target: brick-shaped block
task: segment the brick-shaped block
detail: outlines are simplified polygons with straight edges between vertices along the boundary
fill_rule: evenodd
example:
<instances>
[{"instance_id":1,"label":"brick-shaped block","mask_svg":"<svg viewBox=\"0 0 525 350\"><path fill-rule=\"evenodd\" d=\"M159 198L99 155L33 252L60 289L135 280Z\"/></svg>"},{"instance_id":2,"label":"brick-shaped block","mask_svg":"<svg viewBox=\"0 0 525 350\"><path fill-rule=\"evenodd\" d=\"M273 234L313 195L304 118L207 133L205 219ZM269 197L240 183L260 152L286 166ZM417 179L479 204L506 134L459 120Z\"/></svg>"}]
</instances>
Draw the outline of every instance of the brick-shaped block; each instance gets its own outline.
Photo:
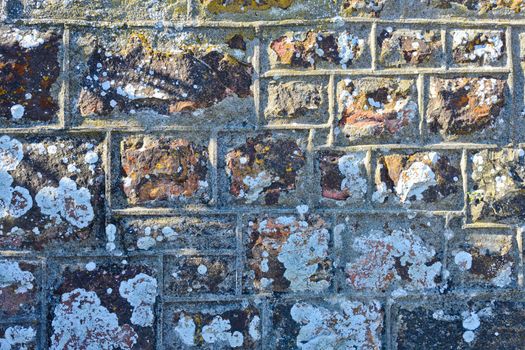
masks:
<instances>
[{"instance_id":1,"label":"brick-shaped block","mask_svg":"<svg viewBox=\"0 0 525 350\"><path fill-rule=\"evenodd\" d=\"M237 276L236 260L235 256L213 255L192 255L190 256L182 255L176 256L164 256L164 273L165 295L181 297L198 294L210 294L231 295L235 293Z\"/></svg>"},{"instance_id":2,"label":"brick-shaped block","mask_svg":"<svg viewBox=\"0 0 525 350\"><path fill-rule=\"evenodd\" d=\"M263 2L238 0L227 1L219 0L200 0L196 2L199 17L204 19L242 21L267 20L275 20L301 18L318 18L327 17L334 14L335 10L334 3L328 0L271 0Z\"/></svg>"},{"instance_id":3,"label":"brick-shaped block","mask_svg":"<svg viewBox=\"0 0 525 350\"><path fill-rule=\"evenodd\" d=\"M368 174L367 169L369 162L369 155L365 152L322 151L318 155L318 165L320 180L320 191L323 204L331 204L342 205L346 203L358 203L362 204L366 202L366 196L368 192Z\"/></svg>"},{"instance_id":4,"label":"brick-shaped block","mask_svg":"<svg viewBox=\"0 0 525 350\"><path fill-rule=\"evenodd\" d=\"M393 291L397 288L410 292L436 292L441 284L441 272L443 264L444 222L443 218L419 216L410 217L400 216L392 218L383 215L372 221L360 216L352 217L347 217L336 227L343 249L342 253L344 273L346 284L350 289L360 291Z\"/></svg>"},{"instance_id":5,"label":"brick-shaped block","mask_svg":"<svg viewBox=\"0 0 525 350\"><path fill-rule=\"evenodd\" d=\"M429 101L426 114L426 122L431 134L439 135L446 140L457 140L455 139L495 142L504 142L505 138L509 131L503 126L507 124L505 116L505 107L508 100L508 87L505 79L494 77L473 77L443 78L431 77L429 91Z\"/></svg>"},{"instance_id":6,"label":"brick-shaped block","mask_svg":"<svg viewBox=\"0 0 525 350\"><path fill-rule=\"evenodd\" d=\"M384 311L380 302L376 300L365 301L349 299L342 296L325 300L300 300L276 303L273 307L272 318L272 328L270 338L271 349L317 349L321 347L348 349L381 349L384 343L383 337L384 323Z\"/></svg>"},{"instance_id":7,"label":"brick-shaped block","mask_svg":"<svg viewBox=\"0 0 525 350\"><path fill-rule=\"evenodd\" d=\"M505 33L501 30L483 30L461 29L455 29L450 32L451 48L451 57L453 65L462 66L501 66L506 64L506 44Z\"/></svg>"},{"instance_id":8,"label":"brick-shaped block","mask_svg":"<svg viewBox=\"0 0 525 350\"><path fill-rule=\"evenodd\" d=\"M142 250L163 250L187 248L199 250L214 249L234 249L236 245L236 220L234 216L222 215L208 215L204 216L192 215L184 215L186 216L168 217L125 218L121 220L120 225L123 232L123 243L127 251Z\"/></svg>"},{"instance_id":9,"label":"brick-shaped block","mask_svg":"<svg viewBox=\"0 0 525 350\"><path fill-rule=\"evenodd\" d=\"M84 349L96 347L110 349L114 348L129 349L155 349L156 314L155 309L159 287L157 281L155 269L145 264L147 259L141 258L139 262L122 260L118 262L100 260L102 259L80 261L76 264L53 266L50 287L52 291L49 313L49 338L50 348L59 348L65 346L69 348Z\"/></svg>"},{"instance_id":10,"label":"brick-shaped block","mask_svg":"<svg viewBox=\"0 0 525 350\"><path fill-rule=\"evenodd\" d=\"M20 28L3 26L0 29L0 37L3 41L0 45L0 64L2 68L0 74L0 126L24 126L57 124L60 110L59 96L62 84L61 70L62 52L62 33L57 29L47 29L24 27Z\"/></svg>"},{"instance_id":11,"label":"brick-shaped block","mask_svg":"<svg viewBox=\"0 0 525 350\"><path fill-rule=\"evenodd\" d=\"M274 125L291 124L323 124L328 122L329 115L328 110L327 79L315 77L313 78L303 77L299 80L295 78L282 78L265 81L262 87L262 94L264 109L264 115L266 123Z\"/></svg>"},{"instance_id":12,"label":"brick-shaped block","mask_svg":"<svg viewBox=\"0 0 525 350\"><path fill-rule=\"evenodd\" d=\"M10 323L8 324L0 324L0 348L8 350L14 349L27 350L37 350L38 329L38 325L27 323Z\"/></svg>"},{"instance_id":13,"label":"brick-shaped block","mask_svg":"<svg viewBox=\"0 0 525 350\"><path fill-rule=\"evenodd\" d=\"M395 151L382 153L377 155L375 174L375 191L371 200L378 205L398 205L418 207L430 210L446 209L461 209L463 205L463 196L460 164L461 156L458 151L441 151L399 152Z\"/></svg>"},{"instance_id":14,"label":"brick-shaped block","mask_svg":"<svg viewBox=\"0 0 525 350\"><path fill-rule=\"evenodd\" d=\"M225 136L222 140L220 161L223 162L221 168L226 169L221 184L224 191L220 191L223 203L274 205L289 205L298 204L306 195L307 191L306 174L307 162L306 149L307 141L306 134L301 132L267 132L258 134L237 135Z\"/></svg>"},{"instance_id":15,"label":"brick-shaped block","mask_svg":"<svg viewBox=\"0 0 525 350\"><path fill-rule=\"evenodd\" d=\"M246 125L254 114L252 83L253 32L248 29L229 30L223 29L183 32L171 31L160 33L145 30L140 32L123 30L87 32L80 32L72 37L72 57L75 77L71 90L74 97L72 109L79 114L74 123L98 126L102 125L123 126L135 125L156 127L171 124L209 127L210 121L232 125Z\"/></svg>"},{"instance_id":16,"label":"brick-shaped block","mask_svg":"<svg viewBox=\"0 0 525 350\"><path fill-rule=\"evenodd\" d=\"M452 18L473 19L472 23L476 23L475 18L481 18L489 20L502 19L519 19L523 18L523 13L524 7L518 0L514 0L502 2L495 2L488 0L475 0L466 2L462 0L431 0L422 4L416 0L410 0L404 3L405 17L432 18L441 18L448 19Z\"/></svg>"},{"instance_id":17,"label":"brick-shaped block","mask_svg":"<svg viewBox=\"0 0 525 350\"><path fill-rule=\"evenodd\" d=\"M436 300L425 300L425 303L419 302L414 304L404 303L394 306L392 318L394 325L393 334L394 338L393 349L397 350L406 349L499 349L519 349L525 340L525 330L523 323L525 319L524 304L520 302L489 300L465 300L460 298Z\"/></svg>"},{"instance_id":18,"label":"brick-shaped block","mask_svg":"<svg viewBox=\"0 0 525 350\"><path fill-rule=\"evenodd\" d=\"M164 327L163 348L171 350L194 349L227 349L231 348L254 349L261 349L262 322L259 310L253 302L244 301L225 303L217 302L190 304L174 304L167 306L164 315Z\"/></svg>"},{"instance_id":19,"label":"brick-shaped block","mask_svg":"<svg viewBox=\"0 0 525 350\"><path fill-rule=\"evenodd\" d=\"M120 164L121 172L120 181L123 201L130 205L162 206L164 205L207 204L211 198L210 163L208 149L208 139L199 135L187 134L185 136L169 135L128 135L123 137L120 146Z\"/></svg>"},{"instance_id":20,"label":"brick-shaped block","mask_svg":"<svg viewBox=\"0 0 525 350\"><path fill-rule=\"evenodd\" d=\"M440 30L408 28L403 27L399 28L388 26L386 27L381 27L378 31L377 43L378 47L378 62L381 67L388 68L415 67L437 67L441 66L443 57L443 45Z\"/></svg>"},{"instance_id":21,"label":"brick-shaped block","mask_svg":"<svg viewBox=\"0 0 525 350\"><path fill-rule=\"evenodd\" d=\"M312 215L307 218L301 218L293 216L282 216L274 217L265 215L247 222L245 229L246 264L243 284L246 292L311 292L315 293L325 291L330 287L333 278L330 231L330 225L321 217Z\"/></svg>"},{"instance_id":22,"label":"brick-shaped block","mask_svg":"<svg viewBox=\"0 0 525 350\"><path fill-rule=\"evenodd\" d=\"M470 175L471 184L469 194L470 211L473 221L485 221L518 222L525 217L525 148L505 148L500 150L483 150L471 156L472 167Z\"/></svg>"},{"instance_id":23,"label":"brick-shaped block","mask_svg":"<svg viewBox=\"0 0 525 350\"><path fill-rule=\"evenodd\" d=\"M328 27L324 29L313 29L302 27L293 28L287 31L280 29L268 29L264 34L264 44L267 48L264 64L265 68L290 69L340 69L370 67L370 50L369 35L370 29L364 25L353 25L346 28L333 29Z\"/></svg>"},{"instance_id":24,"label":"brick-shaped block","mask_svg":"<svg viewBox=\"0 0 525 350\"><path fill-rule=\"evenodd\" d=\"M337 83L338 121L336 131L336 135L346 143L386 143L413 142L418 133L418 111L416 83L413 79L362 77L356 78L345 78Z\"/></svg>"},{"instance_id":25,"label":"brick-shaped block","mask_svg":"<svg viewBox=\"0 0 525 350\"><path fill-rule=\"evenodd\" d=\"M41 273L40 264L33 261L26 261L10 259L0 259L0 315L3 319L17 317L32 316L38 313L39 309L39 297Z\"/></svg>"},{"instance_id":26,"label":"brick-shaped block","mask_svg":"<svg viewBox=\"0 0 525 350\"><path fill-rule=\"evenodd\" d=\"M448 284L450 288L469 288L473 287L488 288L511 288L516 286L519 263L517 244L512 231L500 229L469 229L453 228L453 235L448 244L447 269L450 273Z\"/></svg>"},{"instance_id":27,"label":"brick-shaped block","mask_svg":"<svg viewBox=\"0 0 525 350\"><path fill-rule=\"evenodd\" d=\"M73 19L97 21L111 20L114 21L122 20L129 21L152 20L157 21L183 19L186 15L186 2L179 0L141 1L132 1L116 0L109 2L102 0L95 0L87 2L81 1L73 1L66 3L60 1L52 0L41 1L35 0L24 1L24 7L20 14L13 13L11 17L15 18L19 16L24 18L43 19ZM7 7L10 12L16 11L17 2L10 2Z\"/></svg>"},{"instance_id":28,"label":"brick-shaped block","mask_svg":"<svg viewBox=\"0 0 525 350\"><path fill-rule=\"evenodd\" d=\"M5 135L0 137L0 222L2 223L0 239L0 249L41 249L45 246L58 245L63 249L66 242L71 242L65 246L75 245L75 250L96 244L95 239L100 228L102 217L101 212L104 201L104 165L102 160L104 147L100 139L88 136L69 137L47 136L29 136L19 137Z\"/></svg>"}]
</instances>

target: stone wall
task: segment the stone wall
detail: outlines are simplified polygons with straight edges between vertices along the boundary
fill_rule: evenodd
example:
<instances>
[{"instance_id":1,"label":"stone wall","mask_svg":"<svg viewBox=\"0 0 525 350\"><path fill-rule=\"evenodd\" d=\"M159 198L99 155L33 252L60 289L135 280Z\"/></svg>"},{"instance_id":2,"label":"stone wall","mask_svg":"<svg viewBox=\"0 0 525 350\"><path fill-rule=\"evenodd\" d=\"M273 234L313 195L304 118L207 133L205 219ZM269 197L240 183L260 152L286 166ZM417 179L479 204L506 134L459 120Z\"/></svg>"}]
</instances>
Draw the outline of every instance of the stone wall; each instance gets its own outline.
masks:
<instances>
[{"instance_id":1,"label":"stone wall","mask_svg":"<svg viewBox=\"0 0 525 350\"><path fill-rule=\"evenodd\" d=\"M524 118L525 6L520 1L456 0L187 0L5 0L1 1L0 52L0 349L9 349L457 349L522 349L525 343L525 300L523 274L523 233L525 229L525 135Z\"/></svg>"}]
</instances>

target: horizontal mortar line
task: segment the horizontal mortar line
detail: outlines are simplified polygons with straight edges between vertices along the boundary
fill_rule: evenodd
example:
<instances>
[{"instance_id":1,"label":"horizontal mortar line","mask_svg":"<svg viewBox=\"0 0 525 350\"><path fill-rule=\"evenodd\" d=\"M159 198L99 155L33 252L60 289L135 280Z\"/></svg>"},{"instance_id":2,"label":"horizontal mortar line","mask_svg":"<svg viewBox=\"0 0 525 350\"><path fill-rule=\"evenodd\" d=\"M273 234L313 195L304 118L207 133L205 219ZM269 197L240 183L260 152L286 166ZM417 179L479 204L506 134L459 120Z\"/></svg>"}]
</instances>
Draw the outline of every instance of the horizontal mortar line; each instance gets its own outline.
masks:
<instances>
[{"instance_id":1,"label":"horizontal mortar line","mask_svg":"<svg viewBox=\"0 0 525 350\"><path fill-rule=\"evenodd\" d=\"M106 28L146 27L157 28L161 27L179 29L208 27L241 28L262 28L283 26L334 25L340 27L349 24L371 24L375 23L379 24L408 25L443 25L456 26L462 28L488 27L503 26L525 26L525 18L512 20L504 19L488 19L476 18L474 23L471 17L439 18L440 19L417 18L401 18L397 19L357 17L346 17L335 16L317 19L253 20L255 21L245 20L240 21L226 20L188 19L162 20L108 21L77 19L48 18L32 19L28 18L4 21L7 24L38 25L61 25Z\"/></svg>"},{"instance_id":2,"label":"horizontal mortar line","mask_svg":"<svg viewBox=\"0 0 525 350\"><path fill-rule=\"evenodd\" d=\"M169 248L165 249L161 247L160 249L150 250L133 250L135 251L127 250L125 255L130 257L147 256L153 256L157 257L160 251L165 257L180 256L214 256L233 257L237 256L237 252L234 248L230 249L209 249L187 248ZM163 243L162 241L157 243Z\"/></svg>"},{"instance_id":3,"label":"horizontal mortar line","mask_svg":"<svg viewBox=\"0 0 525 350\"><path fill-rule=\"evenodd\" d=\"M267 208L259 206L257 207L231 207L227 209L208 209L204 208L200 209L168 208L139 208L113 209L112 214L120 216L172 216L193 214L198 215L223 215L246 214L251 215L255 213L270 214L297 214L296 208ZM463 210L449 210L443 209L435 210L413 209L404 209L388 208L384 209L378 208L353 208L350 204L339 208L321 207L311 208L311 213L332 214L377 214L400 215L415 213L419 214L421 213L435 215L464 215Z\"/></svg>"},{"instance_id":4,"label":"horizontal mortar line","mask_svg":"<svg viewBox=\"0 0 525 350\"><path fill-rule=\"evenodd\" d=\"M42 321L39 319L34 317L38 317L38 315L29 315L27 316L17 316L0 318L0 324L3 325L16 324L20 323L25 324L31 324L35 325L40 323Z\"/></svg>"},{"instance_id":5,"label":"horizontal mortar line","mask_svg":"<svg viewBox=\"0 0 525 350\"><path fill-rule=\"evenodd\" d=\"M109 131L117 133L138 132L153 132L176 131L208 132L212 131L223 132L238 132L247 131L285 129L325 129L330 127L331 125L326 123L318 124L296 123L298 124L271 124L258 126L234 127L214 127L216 126L194 128L196 126L182 125L170 125L146 127L137 127L133 126L129 127L124 126L120 127L88 126L83 126L71 127L66 131L88 132L105 132ZM112 121L109 117L106 121Z\"/></svg>"},{"instance_id":6,"label":"horizontal mortar line","mask_svg":"<svg viewBox=\"0 0 525 350\"><path fill-rule=\"evenodd\" d=\"M489 222L476 222L474 223L467 223L463 225L462 226L463 229L472 229L485 228L489 228L498 229L496 228L505 229L512 229L516 228L520 226L519 224L505 224Z\"/></svg>"},{"instance_id":7,"label":"horizontal mortar line","mask_svg":"<svg viewBox=\"0 0 525 350\"><path fill-rule=\"evenodd\" d=\"M365 151L372 150L370 151L393 150L393 151L406 149L413 150L458 150L468 149L466 150L491 149L504 148L504 146L500 146L496 144L458 143L448 143L426 144L371 144L365 145L333 146L320 146L314 147L314 152L328 151L332 150L337 151Z\"/></svg>"},{"instance_id":8,"label":"horizontal mortar line","mask_svg":"<svg viewBox=\"0 0 525 350\"><path fill-rule=\"evenodd\" d=\"M421 74L449 75L466 74L475 76L485 74L507 74L511 73L511 69L504 67L484 67L476 68L461 67L446 69L441 68L409 69L396 69L374 70L369 68L343 69L327 69L305 70L281 69L273 69L265 72L262 76L265 78L311 76L327 76L331 75L342 76L400 76L398 75L414 76Z\"/></svg>"}]
</instances>

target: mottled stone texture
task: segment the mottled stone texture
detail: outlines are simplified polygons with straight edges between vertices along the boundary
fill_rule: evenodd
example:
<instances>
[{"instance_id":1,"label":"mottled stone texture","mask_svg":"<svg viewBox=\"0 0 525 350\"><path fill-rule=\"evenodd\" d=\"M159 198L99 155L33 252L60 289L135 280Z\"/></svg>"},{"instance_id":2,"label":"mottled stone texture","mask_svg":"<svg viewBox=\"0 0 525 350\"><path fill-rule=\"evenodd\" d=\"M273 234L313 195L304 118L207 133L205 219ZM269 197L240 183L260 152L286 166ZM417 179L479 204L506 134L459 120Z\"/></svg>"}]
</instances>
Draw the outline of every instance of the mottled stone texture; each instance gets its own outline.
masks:
<instances>
[{"instance_id":1,"label":"mottled stone texture","mask_svg":"<svg viewBox=\"0 0 525 350\"><path fill-rule=\"evenodd\" d=\"M0 0L0 350L162 350L166 349L327 350L512 350L525 349L525 5L519 0Z\"/></svg>"}]
</instances>

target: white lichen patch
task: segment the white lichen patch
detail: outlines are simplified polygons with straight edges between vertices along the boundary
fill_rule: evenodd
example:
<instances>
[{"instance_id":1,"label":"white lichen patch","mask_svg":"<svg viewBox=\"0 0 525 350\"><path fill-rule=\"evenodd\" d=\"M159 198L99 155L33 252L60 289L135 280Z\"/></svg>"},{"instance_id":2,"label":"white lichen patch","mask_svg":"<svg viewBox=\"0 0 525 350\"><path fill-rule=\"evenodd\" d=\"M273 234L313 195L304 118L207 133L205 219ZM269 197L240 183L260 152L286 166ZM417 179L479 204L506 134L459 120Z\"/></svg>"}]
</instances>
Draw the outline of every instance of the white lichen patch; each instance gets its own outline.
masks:
<instances>
[{"instance_id":1,"label":"white lichen patch","mask_svg":"<svg viewBox=\"0 0 525 350\"><path fill-rule=\"evenodd\" d=\"M456 30L452 32L452 50L455 51L454 57L457 62L475 62L479 61L484 64L489 64L497 61L503 56L505 47L504 42L504 37L502 32L496 31L481 32L473 30Z\"/></svg>"},{"instance_id":2,"label":"white lichen patch","mask_svg":"<svg viewBox=\"0 0 525 350\"><path fill-rule=\"evenodd\" d=\"M126 324L120 327L116 314L110 312L102 305L100 300L96 293L79 288L72 291L61 296L61 303L54 308L54 317L52 323L53 333L51 337L51 344L50 349L54 350L65 349L98 349L102 350L123 349L131 349L136 344L138 337L132 327Z\"/></svg>"},{"instance_id":3,"label":"white lichen patch","mask_svg":"<svg viewBox=\"0 0 525 350\"><path fill-rule=\"evenodd\" d=\"M437 184L435 175L430 166L422 162L415 162L407 169L402 171L399 177L399 179L395 187L396 192L403 204L405 202L414 195L417 201L423 199L423 193L432 186Z\"/></svg>"},{"instance_id":4,"label":"white lichen patch","mask_svg":"<svg viewBox=\"0 0 525 350\"><path fill-rule=\"evenodd\" d=\"M246 185L246 190L241 189L239 196L241 198L245 198L247 203L252 203L258 200L260 195L264 190L266 188L271 185L273 181L278 180L266 171L262 171L254 177L248 175L243 178L243 184Z\"/></svg>"},{"instance_id":5,"label":"white lichen patch","mask_svg":"<svg viewBox=\"0 0 525 350\"><path fill-rule=\"evenodd\" d=\"M437 260L436 251L410 230L396 230L389 234L376 230L371 230L368 235L355 238L351 248L362 255L346 265L347 282L356 289L384 289L398 281L402 281L405 288L411 290L436 288L436 279L440 275L442 264Z\"/></svg>"},{"instance_id":6,"label":"white lichen patch","mask_svg":"<svg viewBox=\"0 0 525 350\"><path fill-rule=\"evenodd\" d=\"M175 328L175 332L176 332L179 338L185 345L192 346L195 344L194 339L195 337L196 327L195 323L191 317L192 316L181 314L178 322Z\"/></svg>"},{"instance_id":7,"label":"white lichen patch","mask_svg":"<svg viewBox=\"0 0 525 350\"><path fill-rule=\"evenodd\" d=\"M131 322L136 325L144 327L148 327L153 325L154 317L154 311L153 309L157 294L157 279L143 273L140 273L130 280L122 281L119 288L119 292L122 297L126 299L133 308L131 319Z\"/></svg>"},{"instance_id":8,"label":"white lichen patch","mask_svg":"<svg viewBox=\"0 0 525 350\"><path fill-rule=\"evenodd\" d=\"M472 266L472 257L470 253L464 251L460 251L454 256L454 260L455 264L459 267L460 270L464 271L469 270Z\"/></svg>"},{"instance_id":9,"label":"white lichen patch","mask_svg":"<svg viewBox=\"0 0 525 350\"><path fill-rule=\"evenodd\" d=\"M5 260L0 262L0 289L13 286L16 288L14 292L18 294L25 293L28 291L33 289L33 283L35 279L34 275L29 271L22 270L18 262Z\"/></svg>"},{"instance_id":10,"label":"white lichen patch","mask_svg":"<svg viewBox=\"0 0 525 350\"><path fill-rule=\"evenodd\" d=\"M224 319L220 316L215 316L212 321L212 322L202 327L201 335L206 343L211 344L222 342L227 342L230 347L234 348L241 347L244 341L244 337L242 333L238 331L231 332L231 325L230 320Z\"/></svg>"},{"instance_id":11,"label":"white lichen patch","mask_svg":"<svg viewBox=\"0 0 525 350\"><path fill-rule=\"evenodd\" d=\"M50 216L57 219L63 218L71 224L79 228L86 228L94 218L94 212L91 203L91 195L88 189L84 187L78 188L76 182L67 177L63 177L59 182L59 186L55 187L47 186L41 189L37 194L35 198L36 202L41 210L42 214Z\"/></svg>"},{"instance_id":12,"label":"white lichen patch","mask_svg":"<svg viewBox=\"0 0 525 350\"><path fill-rule=\"evenodd\" d=\"M4 337L0 339L0 350L23 350L30 349L30 345L35 342L36 338L36 331L32 326L26 327L20 326L16 326L8 327L4 333Z\"/></svg>"},{"instance_id":13,"label":"white lichen patch","mask_svg":"<svg viewBox=\"0 0 525 350\"><path fill-rule=\"evenodd\" d=\"M344 31L338 35L337 41L338 49L338 55L340 59L340 63L343 69L346 69L349 62L351 62L360 55L365 45L365 41L357 36L346 31ZM357 57L355 56L357 52Z\"/></svg>"},{"instance_id":14,"label":"white lichen patch","mask_svg":"<svg viewBox=\"0 0 525 350\"><path fill-rule=\"evenodd\" d=\"M367 190L367 184L366 171L364 171L366 164L366 153L350 153L352 154L347 154L339 158L338 163L338 167L340 172L344 177L341 183L341 190L343 191L347 190L350 195L350 197L359 199L365 197Z\"/></svg>"},{"instance_id":15,"label":"white lichen patch","mask_svg":"<svg viewBox=\"0 0 525 350\"><path fill-rule=\"evenodd\" d=\"M13 179L7 172L0 171L0 219L9 216L16 218L21 217L31 209L33 205L33 200L29 192L26 188L19 186L12 187Z\"/></svg>"},{"instance_id":16,"label":"white lichen patch","mask_svg":"<svg viewBox=\"0 0 525 350\"><path fill-rule=\"evenodd\" d=\"M44 39L44 33L41 32L35 29L28 31L23 31L16 28L9 31L4 32L3 37L4 40L8 40L17 42L20 47L27 49L32 49L37 47L43 44L45 40Z\"/></svg>"},{"instance_id":17,"label":"white lichen patch","mask_svg":"<svg viewBox=\"0 0 525 350\"><path fill-rule=\"evenodd\" d=\"M360 302L343 300L339 301L338 305L341 311L333 311L323 307L317 307L307 303L297 303L293 305L290 312L292 319L301 325L296 341L297 348L304 350L327 349L379 349L381 346L382 314L379 302L373 301L367 304Z\"/></svg>"},{"instance_id":18,"label":"white lichen patch","mask_svg":"<svg viewBox=\"0 0 525 350\"><path fill-rule=\"evenodd\" d=\"M20 141L13 139L8 136L2 136L0 139L0 172L6 172L11 171L16 169L16 168L23 158L23 147Z\"/></svg>"}]
</instances>

